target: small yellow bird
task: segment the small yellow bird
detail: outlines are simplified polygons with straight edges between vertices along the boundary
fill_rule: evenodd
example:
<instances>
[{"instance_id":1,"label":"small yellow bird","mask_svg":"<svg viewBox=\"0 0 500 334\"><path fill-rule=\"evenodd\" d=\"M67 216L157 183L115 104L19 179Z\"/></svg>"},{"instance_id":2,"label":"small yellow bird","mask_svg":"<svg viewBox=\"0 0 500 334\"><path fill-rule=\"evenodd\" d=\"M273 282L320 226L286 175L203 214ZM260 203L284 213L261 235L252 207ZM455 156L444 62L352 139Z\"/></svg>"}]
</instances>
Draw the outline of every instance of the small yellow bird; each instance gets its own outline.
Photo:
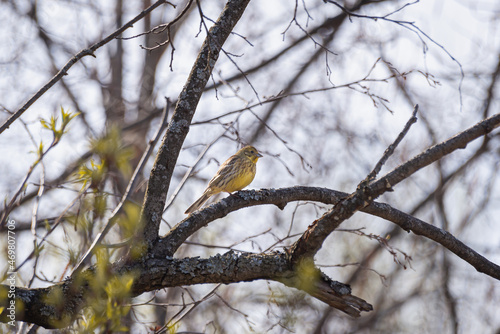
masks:
<instances>
[{"instance_id":1,"label":"small yellow bird","mask_svg":"<svg viewBox=\"0 0 500 334\"><path fill-rule=\"evenodd\" d=\"M223 163L220 167L215 175L210 181L207 188L201 197L190 206L185 212L185 214L190 214L198 209L212 196L221 192L226 192L230 193L241 190L250 184L254 179L256 172L256 164L258 160L262 155L252 146L245 146Z\"/></svg>"}]
</instances>

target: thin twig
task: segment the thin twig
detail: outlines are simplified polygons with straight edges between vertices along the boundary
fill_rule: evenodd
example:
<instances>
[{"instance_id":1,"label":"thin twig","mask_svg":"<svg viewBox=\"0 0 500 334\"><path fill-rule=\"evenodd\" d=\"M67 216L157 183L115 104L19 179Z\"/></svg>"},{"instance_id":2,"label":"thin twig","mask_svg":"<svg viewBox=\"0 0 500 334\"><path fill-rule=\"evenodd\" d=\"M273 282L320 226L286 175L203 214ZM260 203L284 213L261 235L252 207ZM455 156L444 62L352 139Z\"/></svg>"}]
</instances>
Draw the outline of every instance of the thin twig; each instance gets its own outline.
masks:
<instances>
[{"instance_id":1,"label":"thin twig","mask_svg":"<svg viewBox=\"0 0 500 334\"><path fill-rule=\"evenodd\" d=\"M391 79L400 77L404 77L414 72L415 71L409 71L402 73L394 73L387 77L378 79L374 78L368 78L369 74L360 79L347 83L340 85L324 87L309 89L304 91L296 92L285 93L281 92L276 95L269 96L268 98L260 103L257 103L235 110L201 121L193 122L192 125L198 125L212 122L236 113L240 113L247 110L257 107L264 104L270 103L286 98L298 96L303 96L307 97L307 94L322 92L344 88L352 88L356 85L361 85L361 83L370 82L387 82Z\"/></svg>"},{"instance_id":2,"label":"thin twig","mask_svg":"<svg viewBox=\"0 0 500 334\"><path fill-rule=\"evenodd\" d=\"M480 122L455 136L439 144L435 145L391 171L381 178L369 184L362 187L358 187L357 191L351 194L338 203L328 212L319 219L314 222L297 242L292 247L290 251L292 255L294 264L302 259L314 256L322 246L325 240L338 226L351 217L358 211L368 206L378 197L388 191L391 191L393 186L408 178L413 174L423 168L439 160L445 156L461 148L466 147L468 143L492 131L500 125L500 113L493 116Z\"/></svg>"},{"instance_id":3,"label":"thin twig","mask_svg":"<svg viewBox=\"0 0 500 334\"><path fill-rule=\"evenodd\" d=\"M220 49L243 14L250 0L229 0L214 25L210 29L202 45L185 85L180 93L169 127L160 146L149 178L140 220L143 227L142 235L146 246L151 249L157 240L163 212L174 169L185 139L189 131L193 116L203 93L203 89L212 75L213 67L216 63L220 53Z\"/></svg>"},{"instance_id":4,"label":"thin twig","mask_svg":"<svg viewBox=\"0 0 500 334\"><path fill-rule=\"evenodd\" d=\"M134 186L148 159L160 137L167 123L168 115L168 111L170 107L170 100L166 98L166 103L162 120L155 135L152 140L149 141L148 146L141 158L131 178L119 204L116 207L104 227L94 240L92 244L73 271L73 275L81 271L85 265L89 262L97 245L100 244L106 235L116 222L119 214L121 213L132 192Z\"/></svg>"},{"instance_id":5,"label":"thin twig","mask_svg":"<svg viewBox=\"0 0 500 334\"><path fill-rule=\"evenodd\" d=\"M69 203L62 212L57 219L50 230L43 237L38 244L38 248L39 247L44 243L54 230L58 227L67 211L75 204L86 191L88 189L83 189L83 190L79 192L78 196ZM19 266L16 267L14 271L18 271L31 259L32 259L36 252L36 249L34 249ZM1 278L0 281L2 281L6 278Z\"/></svg>"},{"instance_id":6,"label":"thin twig","mask_svg":"<svg viewBox=\"0 0 500 334\"><path fill-rule=\"evenodd\" d=\"M411 118L409 119L404 128L400 133L396 139L386 150L383 155L374 168L368 175L365 180L366 183L374 179L380 171L383 166L394 152L397 147L406 135L411 127L417 120L416 115L418 111L418 104L414 106Z\"/></svg>"},{"instance_id":7,"label":"thin twig","mask_svg":"<svg viewBox=\"0 0 500 334\"><path fill-rule=\"evenodd\" d=\"M25 103L25 104L0 126L0 134L4 131L18 118L35 102L51 88L56 83L68 74L68 70L81 59L86 56L91 56L95 57L95 51L111 41L128 29L132 27L135 23L143 18L152 11L161 5L167 2L166 0L160 0L143 11L138 15L104 39L81 51L70 59L60 71L46 84Z\"/></svg>"},{"instance_id":8,"label":"thin twig","mask_svg":"<svg viewBox=\"0 0 500 334\"><path fill-rule=\"evenodd\" d=\"M168 209L175 199L185 184L187 180L191 175L191 174L194 169L205 155L209 148L211 148L213 144L223 137L228 130L226 129L225 131L216 138L210 143L206 145L204 149L200 153L194 162L194 164L190 167L188 169L179 183L179 184L173 193L168 200L163 211L164 213Z\"/></svg>"},{"instance_id":9,"label":"thin twig","mask_svg":"<svg viewBox=\"0 0 500 334\"><path fill-rule=\"evenodd\" d=\"M5 207L0 218L0 228L4 226L11 211L18 200L18 198L25 189L26 185L28 181L35 169L42 161L46 154L50 151L57 145L59 141L54 139L48 148L44 151L41 143L35 152L38 154L37 160L31 165L25 177L21 183L17 191L13 196L9 203Z\"/></svg>"},{"instance_id":10,"label":"thin twig","mask_svg":"<svg viewBox=\"0 0 500 334\"><path fill-rule=\"evenodd\" d=\"M462 64L441 44L436 41L415 24L415 22L398 20L392 19L388 17L410 5L416 4L418 1L413 2L405 5L398 9L390 13L383 16L373 16L367 15L357 14L347 9L335 1L331 0L322 0L326 3L331 3L339 8L350 17L353 17L369 19L377 21L378 20L382 20L396 24L416 34L417 36L423 44L424 48L424 55L428 48L428 47L424 39L425 38L445 52L448 57L454 62L456 63L459 68L461 76L459 81L458 88L460 103L460 109L463 105L462 87L465 76Z\"/></svg>"}]
</instances>

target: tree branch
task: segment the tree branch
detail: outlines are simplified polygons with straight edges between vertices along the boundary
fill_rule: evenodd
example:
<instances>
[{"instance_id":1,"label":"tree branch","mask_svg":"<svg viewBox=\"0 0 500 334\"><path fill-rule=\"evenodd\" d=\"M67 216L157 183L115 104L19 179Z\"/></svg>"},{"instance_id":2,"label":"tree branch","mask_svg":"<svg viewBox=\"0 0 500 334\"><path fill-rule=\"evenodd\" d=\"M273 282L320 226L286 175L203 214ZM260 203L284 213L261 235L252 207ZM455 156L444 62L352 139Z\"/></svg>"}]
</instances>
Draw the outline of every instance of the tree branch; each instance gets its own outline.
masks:
<instances>
[{"instance_id":1,"label":"tree branch","mask_svg":"<svg viewBox=\"0 0 500 334\"><path fill-rule=\"evenodd\" d=\"M173 256L180 245L190 236L210 222L225 217L231 212L247 207L268 204L276 205L283 208L287 203L295 201L312 201L327 204L334 204L349 196L350 194L325 188L298 186L288 188L252 190L241 191L201 210L191 215L171 229L158 243L153 251L153 256L160 258ZM385 203L373 202L368 206L359 210L361 211L382 218L395 224L403 229L428 238L440 244L467 262L480 272L500 280L500 266L488 260L456 238L450 233L394 208Z\"/></svg>"},{"instance_id":2,"label":"tree branch","mask_svg":"<svg viewBox=\"0 0 500 334\"><path fill-rule=\"evenodd\" d=\"M416 115L418 111L418 105L415 105L411 117L408 121L404 128L393 143L387 148L382 157L377 163L375 167L368 175L366 179L366 182L373 180L378 174L391 155L393 154L396 148L408 132L412 124L414 124L417 120Z\"/></svg>"},{"instance_id":3,"label":"tree branch","mask_svg":"<svg viewBox=\"0 0 500 334\"><path fill-rule=\"evenodd\" d=\"M131 297L147 292L169 287L211 283L228 283L245 282L266 279L284 282L288 285L299 289L304 288L299 284L308 277L301 275L300 279L295 278L301 273L295 272L286 254L276 252L268 254L236 253L231 251L222 255L217 255L207 259L193 258L175 259L171 258L161 259L149 259L143 262L126 265L120 262L115 264L111 269L111 276L135 273L134 284L131 291ZM96 268L92 267L76 278L69 279L64 282L45 288L30 289L19 287L15 287L16 305L15 320L33 323L48 328L62 328L70 325L77 315L79 311L88 301L88 293L92 286L92 281ZM371 311L371 305L359 298L351 295L351 288L347 285L333 281L324 275L320 275L310 290L313 296L352 316L359 316L361 311ZM0 284L0 295L7 295L10 286ZM0 299L0 308L8 308L9 299ZM7 316L8 312L1 312L0 321L5 322L11 321Z\"/></svg>"},{"instance_id":4,"label":"tree branch","mask_svg":"<svg viewBox=\"0 0 500 334\"><path fill-rule=\"evenodd\" d=\"M175 111L158 152L149 180L142 211L141 218L144 240L150 249L158 236L158 232L170 182L180 150L189 130L191 121L206 84L210 77L223 45L243 13L250 0L229 0L221 14L208 33L189 76L187 82L179 96Z\"/></svg>"},{"instance_id":5,"label":"tree branch","mask_svg":"<svg viewBox=\"0 0 500 334\"><path fill-rule=\"evenodd\" d=\"M490 261L466 245L451 234L451 233L391 207L387 204L375 202L361 211L372 214L390 221L396 224L406 231L410 231L414 233L435 241L443 246L474 267L478 271L494 278L500 281L500 266Z\"/></svg>"},{"instance_id":6,"label":"tree branch","mask_svg":"<svg viewBox=\"0 0 500 334\"><path fill-rule=\"evenodd\" d=\"M147 15L152 11L161 5L167 2L166 0L160 0L155 3L143 11L138 15L104 39L81 51L70 59L60 71L46 84L36 93L17 111L9 117L5 123L0 126L0 134L4 131L18 118L35 102L51 88L56 83L66 75L68 74L68 70L81 59L86 56L91 56L95 57L94 53L98 49L114 39Z\"/></svg>"},{"instance_id":7,"label":"tree branch","mask_svg":"<svg viewBox=\"0 0 500 334\"><path fill-rule=\"evenodd\" d=\"M163 237L160 239L153 249L152 256L158 258L162 258L174 255L177 250L184 242L189 237L197 231L211 222L217 219L223 218L232 212L242 208L266 204L273 204L283 209L288 202L303 200L304 201L315 201L327 204L334 204L347 194L329 189L312 187L296 186L296 187L276 189L246 190L240 191L233 195L227 197L214 204L209 206L190 215L175 226Z\"/></svg>"},{"instance_id":8,"label":"tree branch","mask_svg":"<svg viewBox=\"0 0 500 334\"><path fill-rule=\"evenodd\" d=\"M428 149L371 184L363 184L353 193L339 202L328 212L322 217L314 222L302 236L294 245L291 250L291 255L295 263L301 259L314 256L321 247L325 239L343 222L348 219L357 211L367 206L379 196L388 191L392 191L393 186L407 178L417 171L425 167L460 148L465 148L469 142L492 131L492 130L500 125L500 113L493 116L480 122L474 126L447 140Z\"/></svg>"},{"instance_id":9,"label":"tree branch","mask_svg":"<svg viewBox=\"0 0 500 334\"><path fill-rule=\"evenodd\" d=\"M91 245L85 254L81 259L73 271L75 273L80 272L84 266L88 264L97 246L100 245L104 238L117 221L119 215L123 212L125 205L129 200L135 184L136 184L138 177L142 172L144 167L147 162L167 123L168 116L168 112L170 109L170 100L166 98L166 103L162 119L156 133L150 141L137 166L118 205L116 206L106 224L101 231L96 237Z\"/></svg>"}]
</instances>

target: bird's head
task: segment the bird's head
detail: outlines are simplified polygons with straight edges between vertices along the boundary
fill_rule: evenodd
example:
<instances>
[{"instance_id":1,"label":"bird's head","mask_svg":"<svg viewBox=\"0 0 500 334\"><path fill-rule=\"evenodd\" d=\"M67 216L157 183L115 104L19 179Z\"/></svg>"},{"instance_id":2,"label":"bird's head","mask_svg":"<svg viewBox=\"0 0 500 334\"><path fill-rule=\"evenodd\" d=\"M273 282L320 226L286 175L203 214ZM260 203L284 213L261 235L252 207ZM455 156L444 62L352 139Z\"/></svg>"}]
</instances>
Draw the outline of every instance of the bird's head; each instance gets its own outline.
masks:
<instances>
[{"instance_id":1,"label":"bird's head","mask_svg":"<svg viewBox=\"0 0 500 334\"><path fill-rule=\"evenodd\" d=\"M248 158L249 159L254 163L256 163L257 162L259 158L263 157L262 154L259 153L255 147L251 146L245 146L237 152L237 155L243 156Z\"/></svg>"}]
</instances>

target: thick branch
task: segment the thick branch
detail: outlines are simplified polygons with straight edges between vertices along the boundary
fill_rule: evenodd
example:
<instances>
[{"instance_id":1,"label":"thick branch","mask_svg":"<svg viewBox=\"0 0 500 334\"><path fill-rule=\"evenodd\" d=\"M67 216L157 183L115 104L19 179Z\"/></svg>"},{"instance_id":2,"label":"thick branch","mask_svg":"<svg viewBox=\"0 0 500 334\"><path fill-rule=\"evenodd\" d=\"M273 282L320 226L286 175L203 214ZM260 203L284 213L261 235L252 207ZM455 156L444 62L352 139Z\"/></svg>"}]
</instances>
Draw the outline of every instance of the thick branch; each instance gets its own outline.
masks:
<instances>
[{"instance_id":1,"label":"thick branch","mask_svg":"<svg viewBox=\"0 0 500 334\"><path fill-rule=\"evenodd\" d=\"M404 164L398 167L369 186L376 193L383 191L389 186L393 186L407 178L419 170L439 160L443 157L459 149L465 149L468 144L474 140L491 132L500 125L500 113L492 116L478 123L472 127L443 142L433 146Z\"/></svg>"},{"instance_id":2,"label":"thick branch","mask_svg":"<svg viewBox=\"0 0 500 334\"><path fill-rule=\"evenodd\" d=\"M229 252L223 255L219 255L206 259L197 258L174 259L149 259L142 262L126 265L122 263L116 263L110 275L115 275L135 273L135 282L132 288L131 296L136 296L149 291L170 287L210 283L232 283L265 279L280 281L285 281L287 285L299 288L300 279L294 279L298 274L293 270L287 255L283 253L259 254ZM94 268L90 268L77 281L73 278L62 283L45 288L30 289L15 287L16 305L16 321L30 322L48 328L62 328L68 326L75 318L81 308L85 306L94 273ZM322 275L315 280L311 294L326 303L352 316L359 316L360 312L371 310L371 305L359 298L351 295L351 290L349 286L329 279ZM5 295L9 288L5 285L0 285L0 295ZM0 299L0 307L8 307L9 299ZM6 322L10 321L5 312L0 315L0 321Z\"/></svg>"},{"instance_id":3,"label":"thick branch","mask_svg":"<svg viewBox=\"0 0 500 334\"><path fill-rule=\"evenodd\" d=\"M474 267L477 271L486 274L500 281L500 266L490 261L463 243L447 231L425 222L410 215L393 208L387 204L374 202L362 211L388 220L396 224L406 231L411 231L416 234L423 236L440 244Z\"/></svg>"},{"instance_id":4,"label":"thick branch","mask_svg":"<svg viewBox=\"0 0 500 334\"><path fill-rule=\"evenodd\" d=\"M210 30L202 46L185 86L179 96L175 111L157 155L149 180L142 211L141 220L144 225L143 236L149 248L157 238L160 223L172 174L183 143L188 133L190 124L203 91L209 79L223 45L243 13L250 0L229 0L226 6L213 27Z\"/></svg>"},{"instance_id":5,"label":"thick branch","mask_svg":"<svg viewBox=\"0 0 500 334\"><path fill-rule=\"evenodd\" d=\"M365 184L357 189L357 191L353 193L338 203L327 213L322 217L314 222L302 236L294 245L292 249L292 257L296 262L305 257L311 257L318 252L326 238L343 222L348 219L357 211L367 206L379 196L388 191L392 191L392 187L410 176L417 171L439 160L444 156L453 152L458 149L465 148L469 142L492 131L492 130L500 125L500 113L493 116L480 122L474 126L447 140L430 148L392 171L378 180L370 184Z\"/></svg>"},{"instance_id":6,"label":"thick branch","mask_svg":"<svg viewBox=\"0 0 500 334\"><path fill-rule=\"evenodd\" d=\"M213 221L226 216L231 212L242 208L266 204L273 204L283 208L288 202L299 201L313 201L328 204L335 204L350 194L325 188L297 186L289 188L252 190L241 191L199 211L191 215L171 229L168 234L161 238L153 251L154 256L161 258L173 256L180 245L190 236L198 230ZM433 240L457 255L480 272L500 280L500 266L488 260L456 238L451 233L420 220L408 214L398 210L385 203L374 202L359 211L374 215L394 223L403 229Z\"/></svg>"},{"instance_id":7,"label":"thick branch","mask_svg":"<svg viewBox=\"0 0 500 334\"><path fill-rule=\"evenodd\" d=\"M166 287L205 283L228 283L261 279L277 280L290 286L301 287L300 282L294 278L293 264L288 257L281 253L265 254L242 254L229 253L208 259L191 258L175 260L170 258L144 260L144 262L128 265L121 263L115 263L116 273L139 272L139 276L134 287L133 295ZM242 207L270 203L281 206L292 200L309 200L332 204L348 194L322 188L304 187L294 187L285 189L254 191L243 191L234 196L229 197L191 216L181 227L177 226L173 230L181 235L194 233L195 226L202 227L209 221ZM27 303L26 312L17 315L17 320L33 322L43 326L56 326L63 327L73 319L84 304L83 299L85 288L79 285L75 286L71 280L48 288L34 289L15 288L20 303ZM361 210L389 220L405 229L427 237L438 242L472 265L479 271L496 278L500 280L500 267L492 263L459 241L449 233L392 208L386 204L373 203ZM323 278L315 282L314 289L308 292L313 296L349 314L356 316L361 311L370 311L371 306L357 297L350 295L350 291L346 285ZM63 292L64 305L50 305L46 303L47 297ZM158 246L164 247L168 240L178 242L175 238L167 235ZM0 286L0 295L4 295L6 286ZM5 306L8 300L3 300L1 306ZM3 316L0 321L9 320ZM48 317L49 313L56 318Z\"/></svg>"},{"instance_id":8,"label":"thick branch","mask_svg":"<svg viewBox=\"0 0 500 334\"><path fill-rule=\"evenodd\" d=\"M238 210L242 208L266 204L274 204L283 209L288 202L303 200L306 201L315 201L327 204L334 204L347 194L324 188L298 186L289 188L273 189L250 190L240 191L214 204L192 214L172 228L165 236L160 239L153 250L153 257L162 258L174 255L178 248L194 233L214 220L222 218L226 216L231 212Z\"/></svg>"}]
</instances>

